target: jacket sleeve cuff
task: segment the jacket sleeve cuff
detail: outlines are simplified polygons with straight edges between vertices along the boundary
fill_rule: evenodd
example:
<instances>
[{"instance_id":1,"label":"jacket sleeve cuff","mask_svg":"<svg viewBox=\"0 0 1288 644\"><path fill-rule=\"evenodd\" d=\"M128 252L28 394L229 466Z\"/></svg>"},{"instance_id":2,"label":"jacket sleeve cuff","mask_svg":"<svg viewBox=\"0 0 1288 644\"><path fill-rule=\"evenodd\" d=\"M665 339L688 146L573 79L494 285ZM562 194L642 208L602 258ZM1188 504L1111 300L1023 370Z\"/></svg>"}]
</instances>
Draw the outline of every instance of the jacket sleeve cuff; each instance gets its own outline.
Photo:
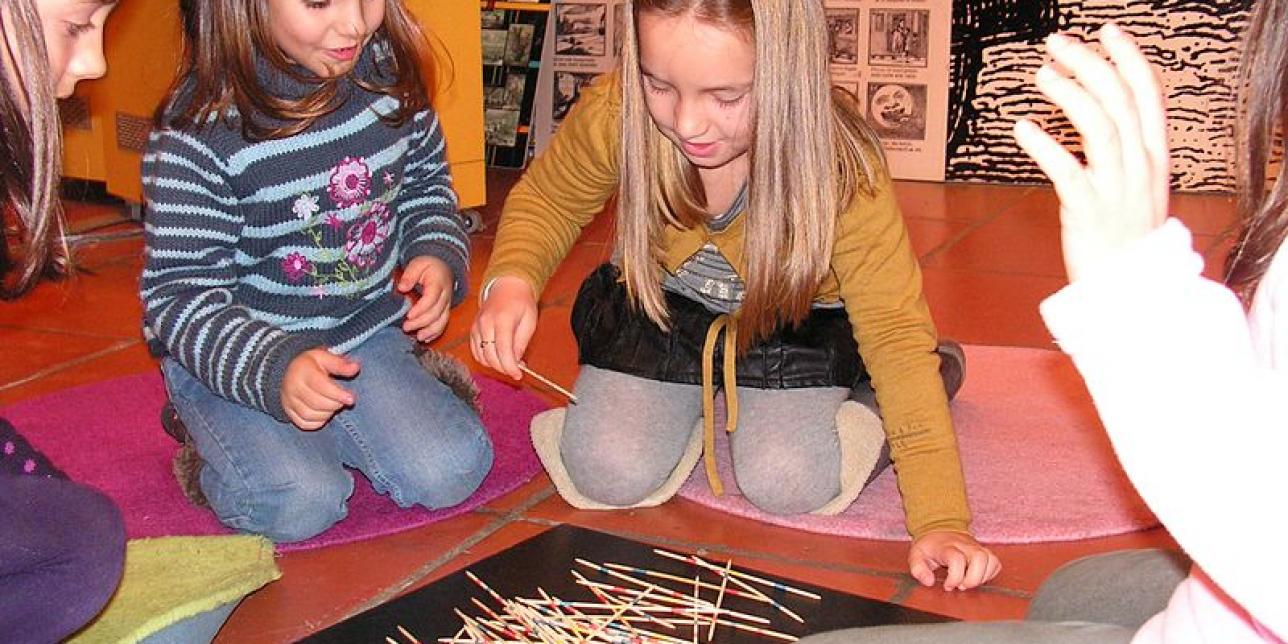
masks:
<instances>
[{"instance_id":1,"label":"jacket sleeve cuff","mask_svg":"<svg viewBox=\"0 0 1288 644\"><path fill-rule=\"evenodd\" d=\"M975 538L970 529L970 522L962 520L944 520L931 523L919 527L914 530L910 529L910 535L913 541L915 541L925 535L934 532L951 532L963 534Z\"/></svg>"}]
</instances>

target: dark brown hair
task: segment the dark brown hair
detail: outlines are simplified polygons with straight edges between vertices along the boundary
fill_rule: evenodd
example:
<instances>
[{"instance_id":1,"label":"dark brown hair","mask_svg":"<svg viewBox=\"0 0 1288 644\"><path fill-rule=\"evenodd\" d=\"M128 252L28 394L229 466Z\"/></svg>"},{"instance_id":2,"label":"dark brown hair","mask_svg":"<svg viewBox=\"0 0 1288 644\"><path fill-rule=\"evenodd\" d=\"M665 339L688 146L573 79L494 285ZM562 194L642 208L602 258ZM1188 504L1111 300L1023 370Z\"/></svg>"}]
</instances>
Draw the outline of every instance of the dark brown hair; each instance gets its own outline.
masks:
<instances>
[{"instance_id":1,"label":"dark brown hair","mask_svg":"<svg viewBox=\"0 0 1288 644\"><path fill-rule=\"evenodd\" d=\"M1285 117L1288 113L1288 0L1264 0L1256 6L1250 19L1239 76L1242 94L1241 111L1237 136L1238 156L1239 209L1242 231L1229 259L1226 281L1248 304L1278 249L1288 237L1288 165L1280 162L1272 182L1267 176L1274 154L1285 150Z\"/></svg>"},{"instance_id":2,"label":"dark brown hair","mask_svg":"<svg viewBox=\"0 0 1288 644\"><path fill-rule=\"evenodd\" d=\"M184 30L184 52L182 66L155 118L158 126L184 130L198 129L212 122L234 123L234 113L245 138L252 141L290 137L309 128L316 120L338 108L342 99L339 93L341 77L320 80L297 70L275 44L269 31L267 0L180 0ZM403 125L417 113L429 107L427 87L433 86L431 49L422 29L399 0L386 0L384 21L366 47L381 46L389 50L392 81L387 84L369 79L353 79L362 88L398 99L399 109L381 118L392 125ZM300 98L274 96L262 88L256 66L257 56L295 81L317 84L315 90Z\"/></svg>"}]
</instances>

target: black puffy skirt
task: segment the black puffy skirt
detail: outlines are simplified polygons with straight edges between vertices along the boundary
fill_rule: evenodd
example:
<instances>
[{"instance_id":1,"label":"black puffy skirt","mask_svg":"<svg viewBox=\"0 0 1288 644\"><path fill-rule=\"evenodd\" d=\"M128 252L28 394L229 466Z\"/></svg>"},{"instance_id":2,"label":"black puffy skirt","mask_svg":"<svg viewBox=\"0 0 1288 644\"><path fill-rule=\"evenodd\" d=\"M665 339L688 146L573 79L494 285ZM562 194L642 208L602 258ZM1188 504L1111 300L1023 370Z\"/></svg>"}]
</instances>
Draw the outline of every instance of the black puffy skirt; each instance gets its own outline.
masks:
<instances>
[{"instance_id":1,"label":"black puffy skirt","mask_svg":"<svg viewBox=\"0 0 1288 644\"><path fill-rule=\"evenodd\" d=\"M709 328L720 316L697 302L671 292L664 293L672 324L669 332L660 329L642 310L631 306L618 267L606 263L595 270L581 285L572 311L571 322L578 346L580 363L640 377L668 382L702 384L702 352ZM860 356L844 308L816 308L799 326L781 326L769 338L754 345L736 359L737 386L765 389L784 389L814 387L854 387L870 380ZM719 365L723 360L724 342L716 342L713 363ZM722 386L724 379L720 369L715 369L713 386Z\"/></svg>"}]
</instances>

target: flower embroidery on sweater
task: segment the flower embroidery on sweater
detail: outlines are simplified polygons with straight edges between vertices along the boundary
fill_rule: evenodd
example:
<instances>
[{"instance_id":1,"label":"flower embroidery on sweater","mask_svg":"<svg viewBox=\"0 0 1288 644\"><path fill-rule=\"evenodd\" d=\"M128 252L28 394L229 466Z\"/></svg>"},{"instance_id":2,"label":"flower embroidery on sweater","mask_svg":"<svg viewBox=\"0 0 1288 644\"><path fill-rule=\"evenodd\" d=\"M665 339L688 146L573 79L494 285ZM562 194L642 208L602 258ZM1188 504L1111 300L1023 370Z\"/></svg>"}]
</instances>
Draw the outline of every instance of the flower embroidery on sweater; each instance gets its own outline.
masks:
<instances>
[{"instance_id":1,"label":"flower embroidery on sweater","mask_svg":"<svg viewBox=\"0 0 1288 644\"><path fill-rule=\"evenodd\" d=\"M329 179L328 193L338 207L343 208L361 203L369 196L371 184L371 173L363 158L345 157L338 165L334 167Z\"/></svg>"},{"instance_id":2,"label":"flower embroidery on sweater","mask_svg":"<svg viewBox=\"0 0 1288 644\"><path fill-rule=\"evenodd\" d=\"M295 201L292 208L292 212L299 218L303 220L308 220L320 210L319 200L315 195L307 194L302 194Z\"/></svg>"},{"instance_id":3,"label":"flower embroidery on sweater","mask_svg":"<svg viewBox=\"0 0 1288 644\"><path fill-rule=\"evenodd\" d=\"M372 195L373 175L364 158L344 157L331 171L326 188L327 195L336 209L322 212L318 196L308 193L299 195L293 203L292 213L305 222L305 231L318 251L313 262L303 252L290 252L281 262L281 269L289 283L298 283L309 277L313 283L310 293L320 297L334 293L356 294L366 288L370 272L382 261L383 251L393 232L394 214L390 206L401 188L392 172L386 171L381 175L387 191L382 194Z\"/></svg>"}]
</instances>

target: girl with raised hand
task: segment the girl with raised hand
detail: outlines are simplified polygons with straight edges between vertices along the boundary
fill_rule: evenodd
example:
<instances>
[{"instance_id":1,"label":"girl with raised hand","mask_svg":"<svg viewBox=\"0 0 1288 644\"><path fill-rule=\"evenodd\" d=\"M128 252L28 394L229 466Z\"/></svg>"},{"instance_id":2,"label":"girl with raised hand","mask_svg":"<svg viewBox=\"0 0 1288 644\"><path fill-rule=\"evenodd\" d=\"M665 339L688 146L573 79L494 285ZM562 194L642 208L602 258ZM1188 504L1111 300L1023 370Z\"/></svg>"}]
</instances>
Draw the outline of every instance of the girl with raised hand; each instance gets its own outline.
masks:
<instances>
[{"instance_id":1,"label":"girl with raised hand","mask_svg":"<svg viewBox=\"0 0 1288 644\"><path fill-rule=\"evenodd\" d=\"M1156 550L1125 551L1080 559L1052 573L1033 598L1026 621L870 628L834 632L804 640L812 644L969 642L1007 644L1012 642L1222 644L1288 641L1288 561L1281 555L1288 518L1277 506L1278 495L1288 487L1288 471L1281 463L1288 447L1288 184L1283 163L1272 162L1273 152L1284 149L1288 78L1288 0L1261 0L1249 20L1238 82L1242 99L1237 137L1241 232L1229 258L1225 285L1203 277L1204 262L1184 224L1168 217L1170 158L1163 96L1156 74L1129 35L1111 23L1098 36L1108 59L1066 35L1051 35L1046 44L1056 64L1041 67L1036 78L1039 90L1062 109L1083 137L1084 163L1030 121L1016 123L1016 139L1050 177L1060 198L1064 259L1071 284L1042 303L1043 319L1084 377L1120 461L1136 488L1189 558Z\"/></svg>"}]
</instances>

